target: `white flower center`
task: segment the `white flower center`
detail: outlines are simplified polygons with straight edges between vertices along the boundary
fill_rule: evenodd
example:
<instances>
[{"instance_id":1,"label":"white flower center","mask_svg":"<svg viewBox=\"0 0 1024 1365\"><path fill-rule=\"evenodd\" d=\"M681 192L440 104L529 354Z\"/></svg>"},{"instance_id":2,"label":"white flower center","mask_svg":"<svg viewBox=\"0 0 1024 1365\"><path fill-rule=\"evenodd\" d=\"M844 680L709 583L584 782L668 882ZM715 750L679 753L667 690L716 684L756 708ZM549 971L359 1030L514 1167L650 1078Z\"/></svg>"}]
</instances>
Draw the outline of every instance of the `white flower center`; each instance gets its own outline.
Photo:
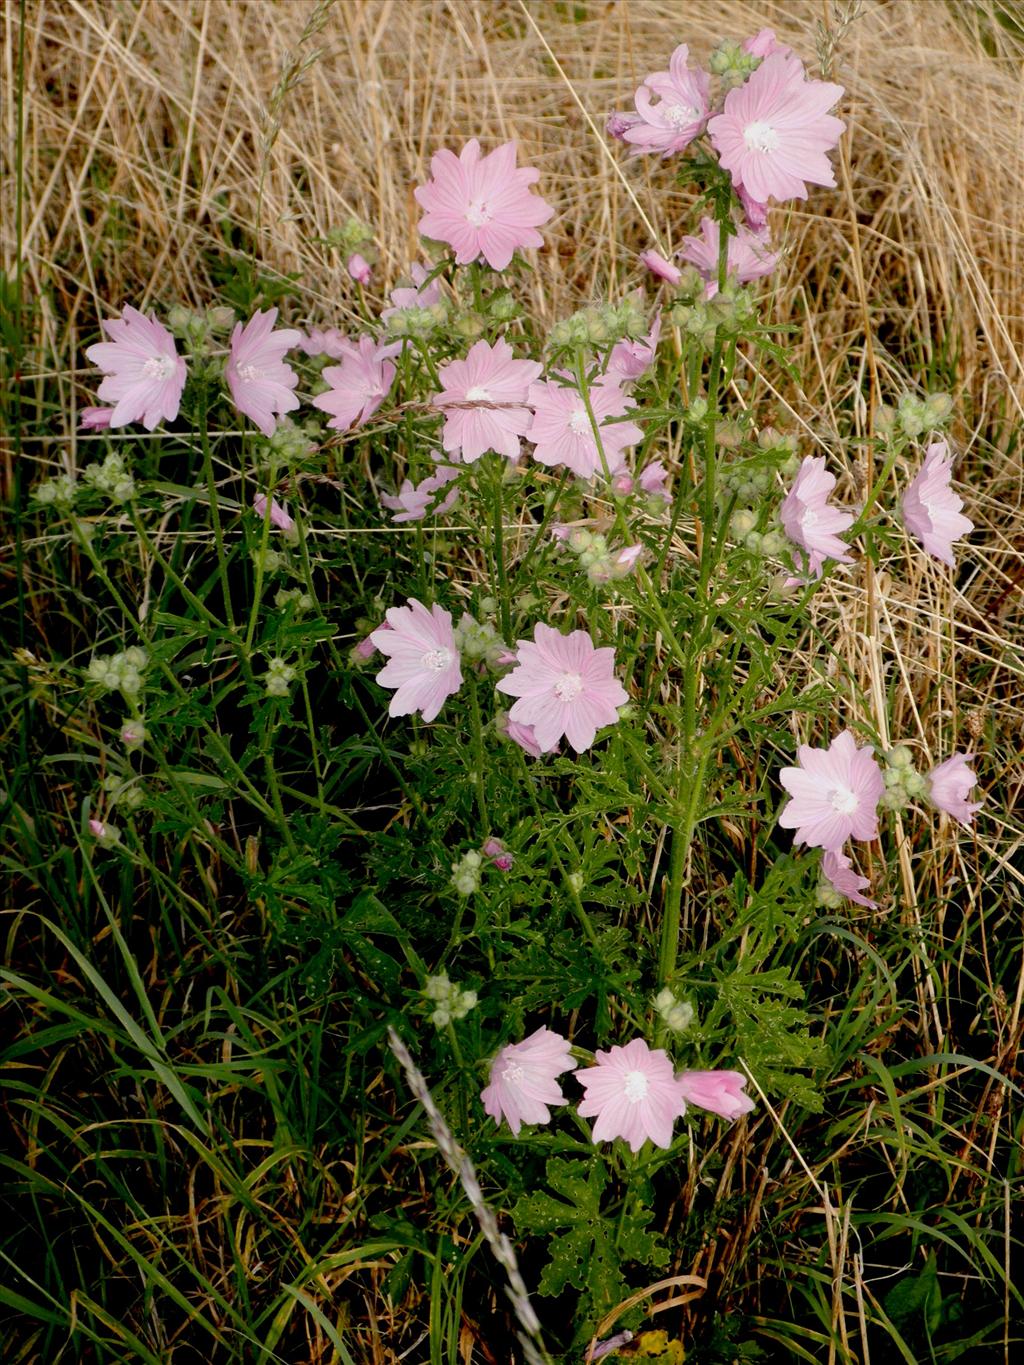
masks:
<instances>
[{"instance_id":1,"label":"white flower center","mask_svg":"<svg viewBox=\"0 0 1024 1365\"><path fill-rule=\"evenodd\" d=\"M800 519L800 523L803 529L810 529L817 525L819 521L819 515L813 508L807 508L803 510Z\"/></svg>"},{"instance_id":2,"label":"white flower center","mask_svg":"<svg viewBox=\"0 0 1024 1365\"><path fill-rule=\"evenodd\" d=\"M852 815L858 808L860 803L857 795L850 789L844 786L836 786L829 794L829 804L836 813L842 815Z\"/></svg>"},{"instance_id":3,"label":"white flower center","mask_svg":"<svg viewBox=\"0 0 1024 1365\"><path fill-rule=\"evenodd\" d=\"M939 509L937 503L922 500L922 505L933 527L937 520Z\"/></svg>"},{"instance_id":4,"label":"white flower center","mask_svg":"<svg viewBox=\"0 0 1024 1365\"><path fill-rule=\"evenodd\" d=\"M583 688L583 682L580 674L573 672L565 672L558 677L554 683L553 690L557 699L562 702L572 702L576 700Z\"/></svg>"},{"instance_id":5,"label":"white flower center","mask_svg":"<svg viewBox=\"0 0 1024 1365\"><path fill-rule=\"evenodd\" d=\"M429 671L440 673L449 667L452 659L452 654L450 650L444 647L441 647L428 651L421 657L421 665Z\"/></svg>"},{"instance_id":6,"label":"white flower center","mask_svg":"<svg viewBox=\"0 0 1024 1365\"><path fill-rule=\"evenodd\" d=\"M468 205L465 212L465 216L470 225L477 228L483 227L491 221L493 216L485 200L479 199L474 199Z\"/></svg>"},{"instance_id":7,"label":"white flower center","mask_svg":"<svg viewBox=\"0 0 1024 1365\"><path fill-rule=\"evenodd\" d=\"M623 1092L627 1100L633 1104L640 1103L646 1096L649 1089L649 1082L647 1076L641 1071L635 1070L627 1073L625 1077Z\"/></svg>"},{"instance_id":8,"label":"white flower center","mask_svg":"<svg viewBox=\"0 0 1024 1365\"><path fill-rule=\"evenodd\" d=\"M171 358L164 356L152 356L145 361L143 367L143 374L147 377L162 381L168 379L174 371L174 363Z\"/></svg>"},{"instance_id":9,"label":"white flower center","mask_svg":"<svg viewBox=\"0 0 1024 1365\"><path fill-rule=\"evenodd\" d=\"M699 121L701 117L700 111L694 107L678 104L670 104L662 108L665 119L671 127L681 130Z\"/></svg>"},{"instance_id":10,"label":"white flower center","mask_svg":"<svg viewBox=\"0 0 1024 1365\"><path fill-rule=\"evenodd\" d=\"M466 391L465 400L472 402L491 402L491 396L488 390L482 386L473 386Z\"/></svg>"},{"instance_id":11,"label":"white flower center","mask_svg":"<svg viewBox=\"0 0 1024 1365\"><path fill-rule=\"evenodd\" d=\"M515 1062L508 1062L502 1071L501 1078L503 1081L513 1085L518 1085L522 1082L524 1074L522 1066Z\"/></svg>"},{"instance_id":12,"label":"white flower center","mask_svg":"<svg viewBox=\"0 0 1024 1365\"><path fill-rule=\"evenodd\" d=\"M263 377L263 372L261 368L251 364L238 366L237 372L239 379L244 383L259 382Z\"/></svg>"},{"instance_id":13,"label":"white flower center","mask_svg":"<svg viewBox=\"0 0 1024 1365\"><path fill-rule=\"evenodd\" d=\"M744 142L749 150L764 153L774 152L779 147L779 137L777 131L767 123L761 120L756 120L747 125L743 131Z\"/></svg>"},{"instance_id":14,"label":"white flower center","mask_svg":"<svg viewBox=\"0 0 1024 1365\"><path fill-rule=\"evenodd\" d=\"M573 410L568 419L568 425L571 432L577 436L591 435L591 427L590 420L586 411L582 406Z\"/></svg>"}]
</instances>

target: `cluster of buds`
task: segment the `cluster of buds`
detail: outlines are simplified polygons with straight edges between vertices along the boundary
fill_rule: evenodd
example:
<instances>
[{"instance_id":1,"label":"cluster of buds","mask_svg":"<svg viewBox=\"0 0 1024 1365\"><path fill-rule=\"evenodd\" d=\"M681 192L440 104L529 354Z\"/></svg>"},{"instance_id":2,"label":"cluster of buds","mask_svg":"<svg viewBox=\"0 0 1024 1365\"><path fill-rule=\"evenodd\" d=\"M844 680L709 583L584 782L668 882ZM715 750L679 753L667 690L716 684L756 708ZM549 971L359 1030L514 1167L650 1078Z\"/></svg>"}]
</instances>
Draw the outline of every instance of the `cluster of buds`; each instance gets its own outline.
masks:
<instances>
[{"instance_id":1,"label":"cluster of buds","mask_svg":"<svg viewBox=\"0 0 1024 1365\"><path fill-rule=\"evenodd\" d=\"M144 684L143 674L149 662L146 651L138 647L131 647L127 650L110 656L94 656L88 667L87 674L89 680L97 683L110 691L119 691L127 698L135 698L141 691Z\"/></svg>"},{"instance_id":2,"label":"cluster of buds","mask_svg":"<svg viewBox=\"0 0 1024 1365\"><path fill-rule=\"evenodd\" d=\"M135 482L123 459L119 454L111 453L100 463L91 464L83 470L82 479L84 483L109 497L114 503L126 503L135 496Z\"/></svg>"},{"instance_id":3,"label":"cluster of buds","mask_svg":"<svg viewBox=\"0 0 1024 1365\"><path fill-rule=\"evenodd\" d=\"M217 306L201 311L193 310L179 304L171 307L167 316L168 326L173 333L187 343L193 354L202 354L210 338L224 335L233 327L237 319L234 311L231 307Z\"/></svg>"},{"instance_id":4,"label":"cluster of buds","mask_svg":"<svg viewBox=\"0 0 1024 1365\"><path fill-rule=\"evenodd\" d=\"M513 856L498 838L490 837L482 845L481 852L490 859L495 868L501 871L509 871L515 862Z\"/></svg>"},{"instance_id":5,"label":"cluster of buds","mask_svg":"<svg viewBox=\"0 0 1024 1365\"><path fill-rule=\"evenodd\" d=\"M352 280L361 286L369 283L376 254L372 249L373 231L371 227L354 216L350 216L340 227L330 229L320 242L336 250L345 258L347 272Z\"/></svg>"},{"instance_id":6,"label":"cluster of buds","mask_svg":"<svg viewBox=\"0 0 1024 1365\"><path fill-rule=\"evenodd\" d=\"M751 552L773 558L781 557L788 543L787 538L774 517L766 530L758 530L760 519L759 514L751 509L738 509L733 515L730 521L730 530L733 536Z\"/></svg>"},{"instance_id":7,"label":"cluster of buds","mask_svg":"<svg viewBox=\"0 0 1024 1365\"><path fill-rule=\"evenodd\" d=\"M263 676L267 696L284 697L288 695L290 685L296 677L296 669L279 656L275 656L269 659L267 671Z\"/></svg>"},{"instance_id":8,"label":"cluster of buds","mask_svg":"<svg viewBox=\"0 0 1024 1365\"><path fill-rule=\"evenodd\" d=\"M903 396L895 409L889 405L881 404L876 417L876 424L882 432L894 433L897 429L909 439L916 439L924 434L942 426L948 418L953 408L953 401L950 395L941 392L927 395L924 399L908 394Z\"/></svg>"},{"instance_id":9,"label":"cluster of buds","mask_svg":"<svg viewBox=\"0 0 1024 1365\"><path fill-rule=\"evenodd\" d=\"M643 335L648 324L641 296L631 294L616 304L611 302L590 306L555 324L550 334L549 345L553 350L562 350L584 346L603 348L624 339L634 339Z\"/></svg>"},{"instance_id":10,"label":"cluster of buds","mask_svg":"<svg viewBox=\"0 0 1024 1365\"><path fill-rule=\"evenodd\" d=\"M723 92L740 87L760 65L763 58L745 50L736 40L724 39L710 55L708 66L711 73L721 78Z\"/></svg>"},{"instance_id":11,"label":"cluster of buds","mask_svg":"<svg viewBox=\"0 0 1024 1365\"><path fill-rule=\"evenodd\" d=\"M426 340L449 327L450 309L446 300L440 297L436 302L426 307L414 306L390 310L385 322L386 329L390 335L399 338L416 338ZM474 337L478 337L485 328L482 322Z\"/></svg>"},{"instance_id":12,"label":"cluster of buds","mask_svg":"<svg viewBox=\"0 0 1024 1365\"><path fill-rule=\"evenodd\" d=\"M258 437L253 443L253 461L261 471L275 474L280 467L291 469L298 468L317 454L322 433L319 423L313 417L300 425L285 416L278 418L276 427L271 437L267 438Z\"/></svg>"},{"instance_id":13,"label":"cluster of buds","mask_svg":"<svg viewBox=\"0 0 1024 1365\"><path fill-rule=\"evenodd\" d=\"M613 475L611 482L613 493L624 497L636 494L646 494L646 507L649 515L656 516L663 511L670 501L667 485L670 470L660 461L656 460L648 463L636 478L627 470L622 470Z\"/></svg>"},{"instance_id":14,"label":"cluster of buds","mask_svg":"<svg viewBox=\"0 0 1024 1365\"><path fill-rule=\"evenodd\" d=\"M680 1034L688 1030L694 1018L694 1007L688 1002L679 1000L669 987L664 987L653 999L654 1007L661 1021L670 1032Z\"/></svg>"},{"instance_id":15,"label":"cluster of buds","mask_svg":"<svg viewBox=\"0 0 1024 1365\"><path fill-rule=\"evenodd\" d=\"M262 570L263 576L268 576L281 571L287 567L288 563L286 555L270 546L264 547L257 546L250 551L250 558L253 564L258 570Z\"/></svg>"},{"instance_id":16,"label":"cluster of buds","mask_svg":"<svg viewBox=\"0 0 1024 1365\"><path fill-rule=\"evenodd\" d=\"M453 630L454 642L464 660L475 662L481 662L491 669L499 668L509 661L510 650L489 621L480 622L465 612Z\"/></svg>"},{"instance_id":17,"label":"cluster of buds","mask_svg":"<svg viewBox=\"0 0 1024 1365\"><path fill-rule=\"evenodd\" d=\"M800 464L795 437L779 433L767 426L757 436L757 453L753 458L740 460L724 466L719 475L716 492L721 505L734 501L743 505L734 512L730 525L733 536L753 552L773 556L781 554L786 544L786 538L779 525L777 515L773 512L767 529L762 529L764 503L776 487L779 476L789 482L797 475ZM743 433L737 433L735 444L739 443Z\"/></svg>"},{"instance_id":18,"label":"cluster of buds","mask_svg":"<svg viewBox=\"0 0 1024 1365\"><path fill-rule=\"evenodd\" d=\"M693 338L705 349L711 348L719 331L727 335L736 335L748 328L756 319L756 305L752 291L732 279L727 280L726 286L709 299L704 296L705 284L694 270L701 287L695 297L688 297L689 289L681 286L682 297L677 298L668 311L669 320L682 331ZM687 287L691 282L684 271Z\"/></svg>"},{"instance_id":19,"label":"cluster of buds","mask_svg":"<svg viewBox=\"0 0 1024 1365\"><path fill-rule=\"evenodd\" d=\"M281 588L275 593L274 601L276 608L281 611L291 607L297 616L313 610L315 606L314 600L309 594L298 587L288 589Z\"/></svg>"},{"instance_id":20,"label":"cluster of buds","mask_svg":"<svg viewBox=\"0 0 1024 1365\"><path fill-rule=\"evenodd\" d=\"M42 481L35 486L32 496L41 506L52 505L66 509L72 505L76 490L75 481L69 474L64 473Z\"/></svg>"},{"instance_id":21,"label":"cluster of buds","mask_svg":"<svg viewBox=\"0 0 1024 1365\"><path fill-rule=\"evenodd\" d=\"M618 550L611 550L604 534L591 531L584 527L570 528L559 525L552 533L576 555L588 579L593 585L601 585L627 577L634 569L643 551L643 545L638 543Z\"/></svg>"},{"instance_id":22,"label":"cluster of buds","mask_svg":"<svg viewBox=\"0 0 1024 1365\"><path fill-rule=\"evenodd\" d=\"M912 801L925 798L929 795L928 780L914 768L912 753L906 745L898 745L886 755L886 766L883 771L884 791L881 802L886 808L896 811L904 810Z\"/></svg>"},{"instance_id":23,"label":"cluster of buds","mask_svg":"<svg viewBox=\"0 0 1024 1365\"><path fill-rule=\"evenodd\" d=\"M462 856L453 866L450 880L455 889L460 895L467 897L479 890L483 860L481 853L475 850L471 850Z\"/></svg>"},{"instance_id":24,"label":"cluster of buds","mask_svg":"<svg viewBox=\"0 0 1024 1365\"><path fill-rule=\"evenodd\" d=\"M112 805L120 805L131 811L136 810L144 804L145 798L143 790L134 777L125 778L114 774L109 774L103 779L102 787Z\"/></svg>"},{"instance_id":25,"label":"cluster of buds","mask_svg":"<svg viewBox=\"0 0 1024 1365\"><path fill-rule=\"evenodd\" d=\"M465 990L450 981L447 974L443 972L437 975L428 976L423 994L435 1006L429 1017L432 1023L438 1028L444 1028L453 1021L464 1018L477 1003L478 999L476 990Z\"/></svg>"}]
</instances>

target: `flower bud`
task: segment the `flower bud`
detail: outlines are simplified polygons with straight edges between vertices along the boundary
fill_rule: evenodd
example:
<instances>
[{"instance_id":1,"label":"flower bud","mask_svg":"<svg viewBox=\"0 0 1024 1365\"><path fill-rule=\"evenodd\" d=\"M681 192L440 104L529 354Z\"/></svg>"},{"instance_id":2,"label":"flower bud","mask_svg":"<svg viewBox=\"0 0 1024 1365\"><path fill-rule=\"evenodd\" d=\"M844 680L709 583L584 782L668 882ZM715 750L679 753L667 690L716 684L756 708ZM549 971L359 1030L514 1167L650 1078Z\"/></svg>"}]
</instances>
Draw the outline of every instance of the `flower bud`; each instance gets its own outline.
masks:
<instances>
[{"instance_id":1,"label":"flower bud","mask_svg":"<svg viewBox=\"0 0 1024 1365\"><path fill-rule=\"evenodd\" d=\"M345 265L351 279L360 286L369 285L372 275L372 267L362 254L356 252L351 255Z\"/></svg>"}]
</instances>

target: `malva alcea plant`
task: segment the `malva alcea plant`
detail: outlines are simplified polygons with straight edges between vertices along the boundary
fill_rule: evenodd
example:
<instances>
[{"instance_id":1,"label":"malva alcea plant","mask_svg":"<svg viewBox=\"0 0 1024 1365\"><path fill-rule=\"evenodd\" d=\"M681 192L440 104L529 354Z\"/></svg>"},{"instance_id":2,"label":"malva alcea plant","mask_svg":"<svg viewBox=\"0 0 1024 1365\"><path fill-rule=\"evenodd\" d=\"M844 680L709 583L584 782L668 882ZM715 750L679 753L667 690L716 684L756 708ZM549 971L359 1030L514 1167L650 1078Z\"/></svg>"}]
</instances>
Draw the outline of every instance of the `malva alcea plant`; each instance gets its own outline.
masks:
<instances>
[{"instance_id":1,"label":"malva alcea plant","mask_svg":"<svg viewBox=\"0 0 1024 1365\"><path fill-rule=\"evenodd\" d=\"M105 768L82 826L97 865L138 858L150 831L189 821L271 919L275 950L306 955L313 997L349 953L360 961L359 1019L380 1051L389 1025L420 1096L432 1093L431 1129L475 1210L503 1209L521 1238L549 1243L533 1299L572 1294L572 1325L545 1324L514 1282L525 1349L543 1359L542 1334L580 1353L608 1312L673 1262L676 1246L655 1216L704 1134L704 1113L733 1124L757 1112L755 1093L815 1109L825 1051L795 980L770 955L816 905L873 907L884 894L896 818L944 813L968 828L977 815L975 756L955 751L919 772L909 745L884 746L869 708L823 686L801 692L786 674L816 591L905 530L947 567L971 525L953 488L944 397L901 398L870 454L883 468L863 506L850 502L837 450L815 449L736 398L737 364L783 361L768 315L779 206L835 184L830 158L843 134L840 86L817 79L769 31L719 49L704 69L682 44L607 127L629 156L653 158L691 190L694 231L673 260L654 242L639 258L629 287L543 329L518 285L556 210L513 143L437 150L416 193L424 255L377 313L360 292L361 328L278 326L282 300L253 296L249 316L175 309L165 324L127 304L86 354L104 375L80 425L106 454L75 482L66 471L36 486L37 502L66 524L103 606L103 632L77 683L103 718ZM743 910L718 944L703 929L695 865ZM374 278L363 237L345 267L361 292ZM104 445L133 424L161 434L146 447ZM227 833L226 801L246 810L244 855ZM887 475L910 462L918 471L893 502ZM181 537L169 551L160 521L177 516ZM741 747L758 754L757 772L735 761ZM154 576L163 583L160 610L148 610ZM509 1260L486 1212L486 1240Z\"/></svg>"}]
</instances>

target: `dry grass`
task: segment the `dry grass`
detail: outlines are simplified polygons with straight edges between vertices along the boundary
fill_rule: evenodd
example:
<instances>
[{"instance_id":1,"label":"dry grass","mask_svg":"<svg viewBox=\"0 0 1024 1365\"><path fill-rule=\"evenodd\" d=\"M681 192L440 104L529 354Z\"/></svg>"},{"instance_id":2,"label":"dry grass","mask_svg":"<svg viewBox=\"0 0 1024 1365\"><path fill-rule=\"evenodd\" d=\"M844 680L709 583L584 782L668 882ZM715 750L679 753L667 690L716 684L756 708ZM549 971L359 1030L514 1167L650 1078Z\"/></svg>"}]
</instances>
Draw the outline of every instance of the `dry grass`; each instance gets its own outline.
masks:
<instances>
[{"instance_id":1,"label":"dry grass","mask_svg":"<svg viewBox=\"0 0 1024 1365\"><path fill-rule=\"evenodd\" d=\"M487 143L516 137L559 211L536 263L536 307L550 319L635 275L635 252L650 241L628 183L666 248L687 231L687 199L661 164L608 152L579 109L581 103L598 124L680 40L702 57L724 32L741 36L767 24L808 58L841 23L844 7L801 0L581 3L498 0L339 0L323 14L304 0L136 0L123 4L38 0L28 5L24 265L29 293L39 301L40 364L60 376L68 410L88 399L78 337L123 303L210 302L209 261L255 242L266 267L297 273L302 318L345 322L343 260L316 240L353 212L375 225L383 282L390 285L418 254L412 186L423 180L431 150L477 135ZM773 398L778 421L839 458L839 439L868 434L878 405L921 381L954 393L974 533L959 582L909 547L875 570L865 561L816 600L815 613L849 669L848 708L890 740L889 726L938 755L953 744L1011 755L1006 772L980 765L994 811L975 848L940 844L930 856L901 860L902 903L910 924L928 883L959 875L973 904L975 868L994 859L1019 886L1024 770L1024 484L1021 431L1024 420L1024 36L995 22L996 1L866 0L834 54L833 75L848 89L842 112L849 125L836 191L817 190L778 224L786 250L775 307L792 324L799 381ZM766 1193L763 1173L731 1136L718 1145L720 1192L751 1195L746 1227L703 1250L693 1273L717 1273L740 1255ZM13 150L17 7L7 4L4 27L4 182L0 209L4 270L12 271L15 250ZM860 1266L824 1188L834 1284L859 1280ZM924 1051L943 1047L948 1022L922 982L920 1029ZM1006 1067L1021 1038L1024 983L1005 1003ZM851 498L872 477L862 458L846 468ZM832 664L809 650L802 660L809 679ZM762 378L750 373L744 401L763 397ZM568 78L558 75L527 11Z\"/></svg>"}]
</instances>

